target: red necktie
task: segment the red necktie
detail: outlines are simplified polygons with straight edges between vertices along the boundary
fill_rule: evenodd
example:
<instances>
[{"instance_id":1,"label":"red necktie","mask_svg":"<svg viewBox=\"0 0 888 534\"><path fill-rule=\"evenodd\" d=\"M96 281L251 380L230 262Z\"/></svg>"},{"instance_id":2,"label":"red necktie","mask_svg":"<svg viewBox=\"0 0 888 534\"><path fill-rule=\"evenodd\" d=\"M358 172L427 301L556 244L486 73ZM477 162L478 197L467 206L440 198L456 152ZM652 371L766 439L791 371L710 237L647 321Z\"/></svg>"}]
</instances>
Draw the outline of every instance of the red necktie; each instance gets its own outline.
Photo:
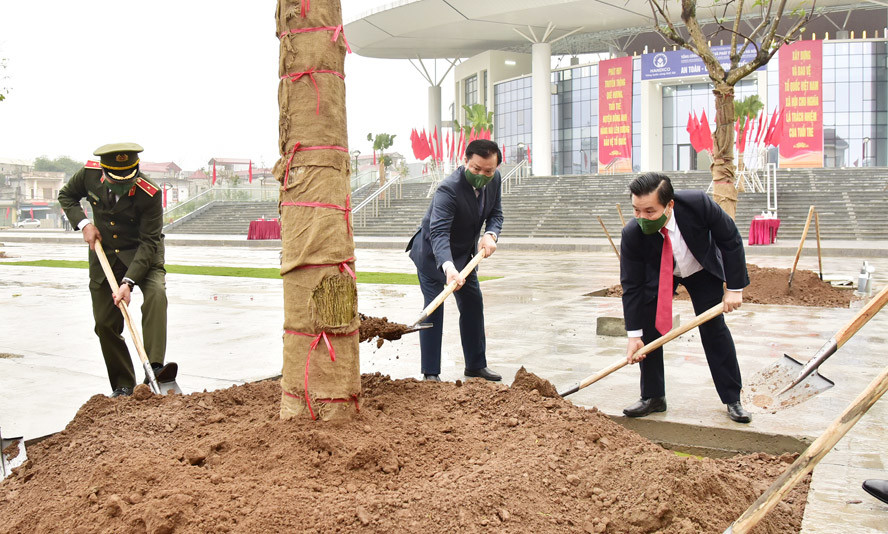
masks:
<instances>
[{"instance_id":1,"label":"red necktie","mask_svg":"<svg viewBox=\"0 0 888 534\"><path fill-rule=\"evenodd\" d=\"M665 227L660 230L664 237L663 247L661 257L655 327L660 333L664 335L672 329L672 305L673 283L673 251L670 238L667 230Z\"/></svg>"}]
</instances>

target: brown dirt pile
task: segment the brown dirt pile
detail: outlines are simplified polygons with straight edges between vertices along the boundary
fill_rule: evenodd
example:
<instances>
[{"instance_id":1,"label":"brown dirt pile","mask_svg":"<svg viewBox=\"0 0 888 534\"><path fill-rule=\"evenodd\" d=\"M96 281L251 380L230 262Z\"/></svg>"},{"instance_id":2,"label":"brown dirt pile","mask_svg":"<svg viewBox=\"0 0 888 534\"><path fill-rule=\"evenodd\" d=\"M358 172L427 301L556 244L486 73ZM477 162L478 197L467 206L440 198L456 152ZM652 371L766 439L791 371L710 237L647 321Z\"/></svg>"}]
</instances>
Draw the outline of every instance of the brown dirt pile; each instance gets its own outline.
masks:
<instances>
[{"instance_id":1,"label":"brown dirt pile","mask_svg":"<svg viewBox=\"0 0 888 534\"><path fill-rule=\"evenodd\" d=\"M750 303L805 306L818 307L836 307L847 308L852 298L852 291L834 287L820 279L817 273L809 270L796 270L791 289L788 285L790 268L765 268L752 264L746 264L751 284L743 289L743 301ZM608 288L606 297L622 297L622 287L618 284ZM689 296L685 287L679 286L675 299L689 300Z\"/></svg>"},{"instance_id":2,"label":"brown dirt pile","mask_svg":"<svg viewBox=\"0 0 888 534\"><path fill-rule=\"evenodd\" d=\"M789 460L760 454L715 460L678 456L621 427L594 409L586 410L561 399L473 379L464 384L390 380L377 374L363 376L363 406L352 422L328 423L279 419L280 383L269 381L185 396L112 399L98 395L87 401L64 431L28 448L29 460L0 485L0 532L204 533L209 532L483 532L491 528L510 533L568 532L609 533L720 533L785 469ZM800 530L807 482L770 514L755 532L783 534Z\"/></svg>"},{"instance_id":3,"label":"brown dirt pile","mask_svg":"<svg viewBox=\"0 0 888 534\"><path fill-rule=\"evenodd\" d=\"M513 388L522 389L529 392L536 390L541 396L551 398L560 397L554 385L550 382L532 373L527 372L523 366L517 371L511 386Z\"/></svg>"},{"instance_id":4,"label":"brown dirt pile","mask_svg":"<svg viewBox=\"0 0 888 534\"><path fill-rule=\"evenodd\" d=\"M400 323L389 322L386 317L380 318L358 314L361 321L359 332L359 341L361 342L378 338L377 343L378 347L382 345L385 339L390 341L399 339L409 330L408 326Z\"/></svg>"}]
</instances>

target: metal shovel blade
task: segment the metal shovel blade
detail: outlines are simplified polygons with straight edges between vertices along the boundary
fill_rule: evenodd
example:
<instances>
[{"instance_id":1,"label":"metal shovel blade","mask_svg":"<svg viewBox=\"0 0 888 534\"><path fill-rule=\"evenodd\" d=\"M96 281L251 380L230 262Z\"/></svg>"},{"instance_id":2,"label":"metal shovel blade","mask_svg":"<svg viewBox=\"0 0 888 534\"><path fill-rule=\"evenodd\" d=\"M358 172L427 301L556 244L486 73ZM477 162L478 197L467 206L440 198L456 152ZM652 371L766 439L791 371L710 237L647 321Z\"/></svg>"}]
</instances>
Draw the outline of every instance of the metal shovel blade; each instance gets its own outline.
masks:
<instances>
[{"instance_id":1,"label":"metal shovel blade","mask_svg":"<svg viewBox=\"0 0 888 534\"><path fill-rule=\"evenodd\" d=\"M23 464L27 459L25 448L25 442L22 437L4 438L0 434L0 480L10 475L13 469Z\"/></svg>"},{"instance_id":2,"label":"metal shovel blade","mask_svg":"<svg viewBox=\"0 0 888 534\"><path fill-rule=\"evenodd\" d=\"M741 394L743 404L748 410L760 413L775 413L780 410L799 404L820 393L834 386L834 382L823 376L818 372L813 372L798 384L784 392L782 391L795 380L805 365L785 354L782 358L757 372L742 389Z\"/></svg>"},{"instance_id":3,"label":"metal shovel blade","mask_svg":"<svg viewBox=\"0 0 888 534\"><path fill-rule=\"evenodd\" d=\"M154 375L161 395L166 395L170 393L182 394L182 390L178 385L176 381L178 367L175 362L170 362L165 365Z\"/></svg>"},{"instance_id":4,"label":"metal shovel blade","mask_svg":"<svg viewBox=\"0 0 888 534\"><path fill-rule=\"evenodd\" d=\"M434 325L431 323L420 323L416 325L411 327L404 331L404 334L416 332L420 330L431 328Z\"/></svg>"}]
</instances>

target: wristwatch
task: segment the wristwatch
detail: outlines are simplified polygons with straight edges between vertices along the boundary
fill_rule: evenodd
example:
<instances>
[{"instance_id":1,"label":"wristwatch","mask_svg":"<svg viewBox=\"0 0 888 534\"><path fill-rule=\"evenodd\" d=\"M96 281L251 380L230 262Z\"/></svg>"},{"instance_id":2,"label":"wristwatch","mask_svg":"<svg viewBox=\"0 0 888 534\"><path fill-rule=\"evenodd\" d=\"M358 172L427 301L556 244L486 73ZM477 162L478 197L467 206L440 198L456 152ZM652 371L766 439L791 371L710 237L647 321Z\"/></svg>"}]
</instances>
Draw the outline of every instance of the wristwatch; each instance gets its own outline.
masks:
<instances>
[{"instance_id":1,"label":"wristwatch","mask_svg":"<svg viewBox=\"0 0 888 534\"><path fill-rule=\"evenodd\" d=\"M123 280L124 283L130 287L128 288L132 291L134 288L134 282L133 282L129 280Z\"/></svg>"}]
</instances>

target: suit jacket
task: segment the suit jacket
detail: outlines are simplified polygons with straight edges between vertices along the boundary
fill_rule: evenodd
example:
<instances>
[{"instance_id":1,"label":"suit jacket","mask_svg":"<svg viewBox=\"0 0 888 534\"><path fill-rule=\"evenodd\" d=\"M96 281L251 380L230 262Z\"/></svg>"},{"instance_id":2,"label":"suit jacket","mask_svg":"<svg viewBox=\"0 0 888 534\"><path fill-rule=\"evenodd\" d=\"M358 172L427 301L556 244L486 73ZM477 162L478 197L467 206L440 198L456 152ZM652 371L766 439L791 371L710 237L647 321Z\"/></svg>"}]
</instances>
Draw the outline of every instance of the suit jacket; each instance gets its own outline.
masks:
<instances>
[{"instance_id":1,"label":"suit jacket","mask_svg":"<svg viewBox=\"0 0 888 534\"><path fill-rule=\"evenodd\" d=\"M60 191L58 197L61 206L71 224L75 227L87 217L80 203L81 199L86 198L92 212L93 220L101 235L103 248L112 266L118 257L128 268L125 276L139 284L151 268L164 268L164 247L162 230L163 220L162 198L158 194L158 187L140 173L136 183L128 194L122 195L112 207L108 197L108 187L102 181L102 171L95 163L90 162L73 176ZM105 280L105 276L95 252L89 250L90 280L99 283Z\"/></svg>"},{"instance_id":2,"label":"suit jacket","mask_svg":"<svg viewBox=\"0 0 888 534\"><path fill-rule=\"evenodd\" d=\"M451 261L458 270L463 270L476 252L483 223L486 232L493 232L499 236L503 221L501 205L501 177L498 170L490 182L482 189L483 201L480 212L477 198L473 187L464 177L464 167L460 167L439 184L420 226L408 244L406 249L419 270L428 275L443 280L447 279L440 267L447 261Z\"/></svg>"},{"instance_id":3,"label":"suit jacket","mask_svg":"<svg viewBox=\"0 0 888 534\"><path fill-rule=\"evenodd\" d=\"M675 192L674 216L681 234L691 253L704 269L726 283L729 289L742 289L749 284L743 242L735 223L707 194L698 190ZM641 330L647 319L644 315L644 308L656 300L658 292L660 261L664 239L659 233L644 235L637 222L633 219L622 230L620 263L624 314L627 330Z\"/></svg>"}]
</instances>

